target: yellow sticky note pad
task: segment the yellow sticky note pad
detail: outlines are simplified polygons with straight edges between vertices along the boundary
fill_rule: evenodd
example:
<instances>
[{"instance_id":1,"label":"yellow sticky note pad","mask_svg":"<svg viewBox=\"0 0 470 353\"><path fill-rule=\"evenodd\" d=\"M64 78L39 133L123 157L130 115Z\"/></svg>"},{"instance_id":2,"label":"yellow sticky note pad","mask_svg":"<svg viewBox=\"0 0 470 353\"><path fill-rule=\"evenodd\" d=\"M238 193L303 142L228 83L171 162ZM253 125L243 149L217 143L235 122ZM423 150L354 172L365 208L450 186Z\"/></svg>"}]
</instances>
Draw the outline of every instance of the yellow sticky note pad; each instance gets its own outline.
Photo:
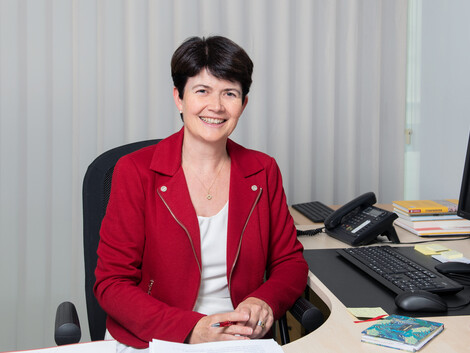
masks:
<instances>
[{"instance_id":1,"label":"yellow sticky note pad","mask_svg":"<svg viewBox=\"0 0 470 353\"><path fill-rule=\"evenodd\" d=\"M375 318L382 315L389 315L380 307L363 307L359 308L347 308L347 309L352 315L358 319L366 319Z\"/></svg>"},{"instance_id":2,"label":"yellow sticky note pad","mask_svg":"<svg viewBox=\"0 0 470 353\"><path fill-rule=\"evenodd\" d=\"M449 250L449 251L442 252L440 255L447 259L455 259L463 257L463 254L457 251L453 250Z\"/></svg>"},{"instance_id":3,"label":"yellow sticky note pad","mask_svg":"<svg viewBox=\"0 0 470 353\"><path fill-rule=\"evenodd\" d=\"M437 244L417 244L419 245L415 245L414 249L419 252L425 255L436 255L449 250L449 249L441 245Z\"/></svg>"},{"instance_id":4,"label":"yellow sticky note pad","mask_svg":"<svg viewBox=\"0 0 470 353\"><path fill-rule=\"evenodd\" d=\"M442 245L438 244L427 244L426 246L430 249L435 251L437 252L441 252L450 250L450 249Z\"/></svg>"}]
</instances>

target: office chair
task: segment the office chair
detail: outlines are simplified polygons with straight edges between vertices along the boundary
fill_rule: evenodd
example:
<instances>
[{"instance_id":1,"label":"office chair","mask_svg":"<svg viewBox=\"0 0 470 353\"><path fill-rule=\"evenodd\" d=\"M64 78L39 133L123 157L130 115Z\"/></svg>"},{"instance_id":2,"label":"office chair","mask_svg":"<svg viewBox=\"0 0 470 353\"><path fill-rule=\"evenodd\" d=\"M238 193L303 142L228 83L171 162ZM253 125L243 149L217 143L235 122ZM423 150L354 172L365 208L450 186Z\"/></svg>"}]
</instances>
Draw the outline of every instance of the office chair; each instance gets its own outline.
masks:
<instances>
[{"instance_id":1,"label":"office chair","mask_svg":"<svg viewBox=\"0 0 470 353\"><path fill-rule=\"evenodd\" d=\"M96 280L94 272L97 264L97 250L100 237L99 233L102 220L105 214L110 194L112 177L115 165L121 157L144 147L158 143L161 139L152 139L128 144L114 148L98 156L89 166L85 174L83 185L83 229L85 276L85 292L90 336L92 341L104 339L106 328L106 314L100 306L92 291ZM74 305L69 302L62 302L57 309L55 327L55 340L58 345L76 343L80 340L81 334L78 316ZM302 325L307 333L312 331L323 323L324 317L320 310L307 300L301 296L290 310L292 314ZM278 321L280 336L282 344L290 342L286 316L285 315Z\"/></svg>"}]
</instances>

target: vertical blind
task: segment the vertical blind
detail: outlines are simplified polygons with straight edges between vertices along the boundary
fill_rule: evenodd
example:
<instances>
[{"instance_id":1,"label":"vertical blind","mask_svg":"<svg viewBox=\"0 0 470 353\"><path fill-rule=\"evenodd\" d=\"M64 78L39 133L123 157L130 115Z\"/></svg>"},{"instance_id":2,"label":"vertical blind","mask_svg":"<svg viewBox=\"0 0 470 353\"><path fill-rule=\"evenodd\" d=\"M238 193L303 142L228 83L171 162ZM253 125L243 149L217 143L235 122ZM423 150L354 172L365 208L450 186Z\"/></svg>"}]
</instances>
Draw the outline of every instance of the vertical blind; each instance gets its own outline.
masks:
<instances>
[{"instance_id":1,"label":"vertical blind","mask_svg":"<svg viewBox=\"0 0 470 353\"><path fill-rule=\"evenodd\" d=\"M289 203L319 200L329 204L341 204L365 191L375 191L380 202L389 202L403 195L403 133L405 120L407 0L293 0L0 0L0 215L1 253L0 350L28 349L53 345L53 324L56 306L63 300L73 301L77 306L81 320L84 342L88 339L84 298L84 275L82 253L81 183L87 167L95 157L107 149L133 141L168 136L182 126L173 102L170 63L171 54L183 40L191 36L226 35L245 48L255 65L248 105L232 138L244 146L266 152L276 158L282 171Z\"/></svg>"}]
</instances>

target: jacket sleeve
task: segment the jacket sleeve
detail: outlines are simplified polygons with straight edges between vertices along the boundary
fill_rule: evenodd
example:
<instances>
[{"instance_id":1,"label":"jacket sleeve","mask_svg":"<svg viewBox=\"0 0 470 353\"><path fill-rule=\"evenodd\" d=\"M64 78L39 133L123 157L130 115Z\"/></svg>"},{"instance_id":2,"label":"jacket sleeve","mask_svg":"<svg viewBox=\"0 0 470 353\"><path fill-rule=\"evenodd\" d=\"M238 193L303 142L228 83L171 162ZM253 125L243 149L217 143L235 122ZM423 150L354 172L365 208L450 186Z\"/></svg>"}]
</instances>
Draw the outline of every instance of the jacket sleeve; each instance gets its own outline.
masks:
<instances>
[{"instance_id":1,"label":"jacket sleeve","mask_svg":"<svg viewBox=\"0 0 470 353\"><path fill-rule=\"evenodd\" d=\"M138 348L148 346L148 342L155 338L178 342L183 342L194 326L203 315L198 313L170 306L156 299L147 293L147 284L142 283L142 273L141 268L145 242L145 182L131 158L124 157L117 163L113 175L112 188L106 214L103 220L100 235L100 242L98 248L98 261L95 273L96 277L94 292L98 302L115 324L110 326L108 321L108 328L115 339L121 342Z\"/></svg>"},{"instance_id":2,"label":"jacket sleeve","mask_svg":"<svg viewBox=\"0 0 470 353\"><path fill-rule=\"evenodd\" d=\"M278 166L274 159L272 159L267 171L268 175L267 189L269 205L269 225L270 229L269 240L269 246L266 275L267 279L264 284L249 296L257 297L265 301L272 308L275 320L279 319L294 303L306 288L308 271L308 266L303 256L303 245L297 240L296 229L292 217L289 211L285 194L283 187L281 174Z\"/></svg>"}]
</instances>

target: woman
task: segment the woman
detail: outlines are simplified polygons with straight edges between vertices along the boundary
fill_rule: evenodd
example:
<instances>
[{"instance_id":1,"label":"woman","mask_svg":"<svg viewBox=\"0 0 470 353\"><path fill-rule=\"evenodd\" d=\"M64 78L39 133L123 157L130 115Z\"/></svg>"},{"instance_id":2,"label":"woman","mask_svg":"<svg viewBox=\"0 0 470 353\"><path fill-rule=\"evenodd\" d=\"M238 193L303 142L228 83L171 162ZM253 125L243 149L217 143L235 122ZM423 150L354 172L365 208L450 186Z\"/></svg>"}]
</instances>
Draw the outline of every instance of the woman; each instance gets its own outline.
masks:
<instances>
[{"instance_id":1,"label":"woman","mask_svg":"<svg viewBox=\"0 0 470 353\"><path fill-rule=\"evenodd\" d=\"M196 343L212 341L262 338L269 332L274 321L284 314L305 289L308 269L285 198L280 171L274 159L262 153L246 149L229 139L247 103L253 65L245 51L227 38L216 36L205 39L196 37L188 39L174 53L171 64L174 85L173 96L184 124L182 129L159 143L121 158L114 171L111 195L106 214L102 224L96 273L95 296L108 315L106 336L115 338L123 349L145 348L153 338L178 342ZM231 321L229 326L217 327L217 323Z\"/></svg>"}]
</instances>

